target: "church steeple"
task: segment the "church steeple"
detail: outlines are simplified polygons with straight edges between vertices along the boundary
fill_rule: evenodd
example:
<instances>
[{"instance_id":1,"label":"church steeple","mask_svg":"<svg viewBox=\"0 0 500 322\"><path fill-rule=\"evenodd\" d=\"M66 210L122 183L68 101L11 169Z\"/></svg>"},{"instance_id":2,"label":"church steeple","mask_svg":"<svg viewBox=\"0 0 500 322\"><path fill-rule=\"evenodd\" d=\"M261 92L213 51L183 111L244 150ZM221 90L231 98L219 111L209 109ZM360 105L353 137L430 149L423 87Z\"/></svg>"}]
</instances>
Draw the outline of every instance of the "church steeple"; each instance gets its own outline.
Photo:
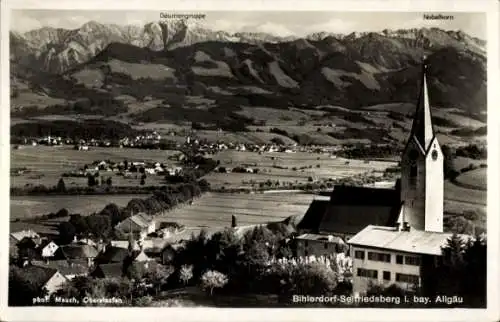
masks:
<instances>
[{"instance_id":1,"label":"church steeple","mask_svg":"<svg viewBox=\"0 0 500 322\"><path fill-rule=\"evenodd\" d=\"M427 152L430 144L433 139L435 135L433 126L428 94L426 74L428 62L425 56L423 62L419 97L418 99L417 108L414 116L411 133L410 135L410 139L414 138L420 145L425 152Z\"/></svg>"},{"instance_id":2,"label":"church steeple","mask_svg":"<svg viewBox=\"0 0 500 322\"><path fill-rule=\"evenodd\" d=\"M427 62L425 58L422 70L420 92L411 132L401 159L401 172L400 197L404 205L398 221L407 222L413 229L438 232L443 232L443 204L444 190L443 167L443 155L438 140L434 132L429 101L426 76Z\"/></svg>"}]
</instances>

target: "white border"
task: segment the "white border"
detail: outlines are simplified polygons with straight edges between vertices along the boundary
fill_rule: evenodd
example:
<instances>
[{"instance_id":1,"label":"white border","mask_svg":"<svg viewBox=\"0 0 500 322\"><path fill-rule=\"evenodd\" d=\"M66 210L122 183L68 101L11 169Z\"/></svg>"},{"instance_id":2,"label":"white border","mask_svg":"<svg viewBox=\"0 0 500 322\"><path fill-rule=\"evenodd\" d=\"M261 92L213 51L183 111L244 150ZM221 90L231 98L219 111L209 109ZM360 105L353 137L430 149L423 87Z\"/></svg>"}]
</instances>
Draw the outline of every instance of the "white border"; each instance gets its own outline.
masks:
<instances>
[{"instance_id":1,"label":"white border","mask_svg":"<svg viewBox=\"0 0 500 322\"><path fill-rule=\"evenodd\" d=\"M1 95L0 134L1 157L0 204L4 205L0 235L2 248L0 252L0 319L7 321L102 321L110 319L130 320L161 319L191 321L241 321L260 320L293 321L365 320L382 321L476 321L496 321L500 319L499 310L498 250L499 214L498 209L500 176L498 171L499 118L498 107L500 86L498 76L500 70L498 45L499 41L498 2L474 0L438 1L385 0L375 1L320 1L316 0L290 1L276 0L272 1L256 0L225 1L209 0L175 1L132 0L127 2L116 0L109 1L85 0L80 1L34 0L3 0L1 4L1 82L2 88ZM443 309L428 310L422 309L223 309L177 308L46 308L42 307L22 308L7 308L8 252L9 219L7 215L9 211L9 174L8 170L10 157L9 114L10 109L9 98L9 24L10 9L23 9L120 10L191 11L201 12L214 11L329 11L386 11L401 12L405 11L424 12L487 12L488 80L488 189L487 193L488 203L488 306L487 310Z\"/></svg>"}]
</instances>

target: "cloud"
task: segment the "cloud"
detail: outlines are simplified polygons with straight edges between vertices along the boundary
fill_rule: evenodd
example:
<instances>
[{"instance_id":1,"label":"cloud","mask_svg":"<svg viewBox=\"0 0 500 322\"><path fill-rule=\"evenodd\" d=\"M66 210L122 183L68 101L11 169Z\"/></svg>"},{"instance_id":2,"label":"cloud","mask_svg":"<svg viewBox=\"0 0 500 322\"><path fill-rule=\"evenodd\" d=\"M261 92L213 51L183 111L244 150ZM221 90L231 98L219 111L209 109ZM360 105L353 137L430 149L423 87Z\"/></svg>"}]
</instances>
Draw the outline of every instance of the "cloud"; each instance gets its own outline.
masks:
<instances>
[{"instance_id":1,"label":"cloud","mask_svg":"<svg viewBox=\"0 0 500 322\"><path fill-rule=\"evenodd\" d=\"M306 28L308 34L316 32L325 32L340 33L344 34L349 33L355 31L356 24L354 22L340 19L330 19L330 20L307 27Z\"/></svg>"},{"instance_id":2,"label":"cloud","mask_svg":"<svg viewBox=\"0 0 500 322\"><path fill-rule=\"evenodd\" d=\"M297 34L285 26L281 24L277 24L269 22L265 23L257 26L254 28L259 32L268 33L277 36L283 36L281 37L291 36Z\"/></svg>"},{"instance_id":3,"label":"cloud","mask_svg":"<svg viewBox=\"0 0 500 322\"><path fill-rule=\"evenodd\" d=\"M11 28L13 30L19 32L24 32L36 29L43 27L42 23L37 19L31 18L31 17L20 14L18 12L12 11L12 14L10 18Z\"/></svg>"},{"instance_id":4,"label":"cloud","mask_svg":"<svg viewBox=\"0 0 500 322\"><path fill-rule=\"evenodd\" d=\"M219 19L211 22L207 27L209 27L214 30L219 31L225 31L231 33L233 33L241 31L248 27L248 24L244 22L240 21L228 20L223 19Z\"/></svg>"}]
</instances>

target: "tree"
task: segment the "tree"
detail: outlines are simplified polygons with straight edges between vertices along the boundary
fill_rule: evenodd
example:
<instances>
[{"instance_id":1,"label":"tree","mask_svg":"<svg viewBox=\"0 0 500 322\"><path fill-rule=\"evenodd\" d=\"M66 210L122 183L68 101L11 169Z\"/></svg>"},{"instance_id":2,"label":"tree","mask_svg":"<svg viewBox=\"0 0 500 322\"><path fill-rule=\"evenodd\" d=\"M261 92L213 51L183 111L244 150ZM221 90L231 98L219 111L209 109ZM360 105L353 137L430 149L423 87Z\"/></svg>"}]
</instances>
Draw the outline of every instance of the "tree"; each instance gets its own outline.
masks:
<instances>
[{"instance_id":1,"label":"tree","mask_svg":"<svg viewBox=\"0 0 500 322\"><path fill-rule=\"evenodd\" d=\"M64 178L60 178L57 185L57 188L56 188L58 192L64 192L62 193L66 192L66 188L65 183L63 179Z\"/></svg>"},{"instance_id":2,"label":"tree","mask_svg":"<svg viewBox=\"0 0 500 322\"><path fill-rule=\"evenodd\" d=\"M120 222L125 219L125 217L123 213L118 206L114 203L109 203L111 204L107 204L99 214L103 216L107 216L111 219L111 224L113 227Z\"/></svg>"},{"instance_id":3,"label":"tree","mask_svg":"<svg viewBox=\"0 0 500 322\"><path fill-rule=\"evenodd\" d=\"M18 258L21 260L26 260L30 262L37 257L38 254L36 250L37 245L36 244L31 238L26 237L17 243L18 254Z\"/></svg>"},{"instance_id":4,"label":"tree","mask_svg":"<svg viewBox=\"0 0 500 322\"><path fill-rule=\"evenodd\" d=\"M93 175L89 175L87 176L88 180L88 185L89 187L93 187L97 185L97 183L96 179Z\"/></svg>"},{"instance_id":5,"label":"tree","mask_svg":"<svg viewBox=\"0 0 500 322\"><path fill-rule=\"evenodd\" d=\"M180 269L179 276L180 281L185 285L192 279L193 275L193 265L182 265Z\"/></svg>"},{"instance_id":6,"label":"tree","mask_svg":"<svg viewBox=\"0 0 500 322\"><path fill-rule=\"evenodd\" d=\"M68 217L69 215L69 211L65 208L61 208L56 214L55 216L58 218Z\"/></svg>"},{"instance_id":7,"label":"tree","mask_svg":"<svg viewBox=\"0 0 500 322\"><path fill-rule=\"evenodd\" d=\"M216 288L221 288L225 286L228 282L228 279L226 275L219 272L218 271L210 270L203 274L201 278L201 285L202 289L209 291L210 296L214 295L213 294L213 290Z\"/></svg>"},{"instance_id":8,"label":"tree","mask_svg":"<svg viewBox=\"0 0 500 322\"><path fill-rule=\"evenodd\" d=\"M72 214L70 217L69 223L70 223L74 226L76 234L81 235L85 235L89 233L89 228L87 219L79 214Z\"/></svg>"},{"instance_id":9,"label":"tree","mask_svg":"<svg viewBox=\"0 0 500 322\"><path fill-rule=\"evenodd\" d=\"M146 271L145 278L150 281L153 285L155 292L157 296L162 287L167 281L170 276L174 271L173 267L169 266L166 266L158 264L159 265L153 265L153 269Z\"/></svg>"},{"instance_id":10,"label":"tree","mask_svg":"<svg viewBox=\"0 0 500 322\"><path fill-rule=\"evenodd\" d=\"M45 289L41 289L31 280L32 276L26 276L23 270L15 266L10 266L9 272L8 291L8 306L28 306L33 305L33 300L37 297L44 297L47 293Z\"/></svg>"},{"instance_id":11,"label":"tree","mask_svg":"<svg viewBox=\"0 0 500 322\"><path fill-rule=\"evenodd\" d=\"M275 137L271 139L271 142L277 145L285 145L285 142L283 141L284 140L278 137Z\"/></svg>"},{"instance_id":12,"label":"tree","mask_svg":"<svg viewBox=\"0 0 500 322\"><path fill-rule=\"evenodd\" d=\"M109 237L112 228L111 224L111 220L110 216L93 214L87 217L87 221L90 234L91 232L95 237L105 238Z\"/></svg>"},{"instance_id":13,"label":"tree","mask_svg":"<svg viewBox=\"0 0 500 322\"><path fill-rule=\"evenodd\" d=\"M337 277L335 272L329 267L323 264L317 263L313 263L306 265L299 265L297 270L294 273L294 283L297 289L306 294L317 295L328 294L336 288L337 284Z\"/></svg>"},{"instance_id":14,"label":"tree","mask_svg":"<svg viewBox=\"0 0 500 322\"><path fill-rule=\"evenodd\" d=\"M456 177L459 173L456 171L454 163L454 153L452 149L448 146L443 144L442 148L443 158L443 168L445 180L446 179L454 180Z\"/></svg>"},{"instance_id":15,"label":"tree","mask_svg":"<svg viewBox=\"0 0 500 322\"><path fill-rule=\"evenodd\" d=\"M63 244L67 244L71 242L74 238L76 234L76 228L69 222L61 222L58 227L60 243Z\"/></svg>"}]
</instances>

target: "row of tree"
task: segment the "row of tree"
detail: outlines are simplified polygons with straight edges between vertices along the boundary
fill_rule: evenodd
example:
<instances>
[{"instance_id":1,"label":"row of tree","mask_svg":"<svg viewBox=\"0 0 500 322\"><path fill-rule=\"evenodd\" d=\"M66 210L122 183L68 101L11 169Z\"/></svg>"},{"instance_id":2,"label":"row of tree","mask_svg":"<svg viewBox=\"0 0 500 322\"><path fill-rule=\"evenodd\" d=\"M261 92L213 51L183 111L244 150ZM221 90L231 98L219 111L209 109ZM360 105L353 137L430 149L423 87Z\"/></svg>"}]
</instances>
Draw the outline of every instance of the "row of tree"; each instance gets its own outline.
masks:
<instances>
[{"instance_id":1,"label":"row of tree","mask_svg":"<svg viewBox=\"0 0 500 322\"><path fill-rule=\"evenodd\" d=\"M61 238L66 242L70 242L75 235L80 236L91 236L106 240L114 237L121 238L124 236L117 236L118 232L113 229L118 223L133 215L141 212L151 215L155 215L161 212L170 210L175 207L183 203L188 202L194 198L198 197L209 189L208 183L203 179L197 182L162 187L162 189L154 191L152 196L144 199L138 198L131 199L123 209L112 203L108 204L99 212L87 216L83 216L79 214L72 214L68 222L62 222L59 226L59 233Z\"/></svg>"}]
</instances>

